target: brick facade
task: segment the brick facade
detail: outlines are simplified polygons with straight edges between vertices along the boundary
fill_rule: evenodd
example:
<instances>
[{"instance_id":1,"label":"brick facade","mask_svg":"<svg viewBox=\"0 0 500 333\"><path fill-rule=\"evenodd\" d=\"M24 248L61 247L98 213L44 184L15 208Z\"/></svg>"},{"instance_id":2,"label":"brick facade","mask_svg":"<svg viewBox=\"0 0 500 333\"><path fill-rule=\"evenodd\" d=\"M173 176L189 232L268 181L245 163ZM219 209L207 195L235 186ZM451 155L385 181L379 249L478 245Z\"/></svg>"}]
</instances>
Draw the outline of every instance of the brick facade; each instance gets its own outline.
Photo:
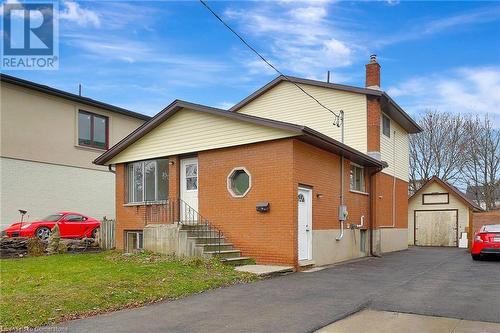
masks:
<instances>
[{"instance_id":1,"label":"brick facade","mask_svg":"<svg viewBox=\"0 0 500 333\"><path fill-rule=\"evenodd\" d=\"M367 97L367 152L380 152L381 118L381 109L380 102L379 98L375 97Z\"/></svg>"},{"instance_id":2,"label":"brick facade","mask_svg":"<svg viewBox=\"0 0 500 333\"><path fill-rule=\"evenodd\" d=\"M484 212L474 212L473 214L471 209L472 220L472 230L474 233L478 231L483 225L500 224L500 210L496 210Z\"/></svg>"},{"instance_id":3,"label":"brick facade","mask_svg":"<svg viewBox=\"0 0 500 333\"><path fill-rule=\"evenodd\" d=\"M246 256L250 256L260 263L275 263L297 265L297 193L299 185L312 188L313 230L338 229L340 225L338 221L338 206L340 202L340 156L331 153L295 139L283 139L241 146L198 152L199 191L198 196L200 213L223 232L227 239ZM116 232L117 248L124 249L124 230L142 230L145 225L145 206L129 206L125 204L126 178L124 164L116 166L117 188L117 228ZM366 193L350 192L349 185L350 162L345 160L344 174L345 184L344 201L348 208L349 214L347 223L360 224L361 216L365 216L365 226L369 227L370 201L370 170L365 170ZM235 167L243 167L250 172L252 179L252 188L244 198L235 198L227 191L227 177ZM179 196L179 157L170 157L169 176L169 197L174 198ZM269 201L271 209L269 213L260 213L256 211L256 204L262 201ZM387 187L387 180L383 177L380 186Z\"/></svg>"},{"instance_id":4,"label":"brick facade","mask_svg":"<svg viewBox=\"0 0 500 333\"><path fill-rule=\"evenodd\" d=\"M372 198L374 210L374 228L385 228L393 226L393 216L395 211L394 228L408 228L408 183L402 180L383 173L378 173L373 176L372 182L374 182L374 194Z\"/></svg>"},{"instance_id":5,"label":"brick facade","mask_svg":"<svg viewBox=\"0 0 500 333\"><path fill-rule=\"evenodd\" d=\"M369 63L365 65L366 71L366 79L365 83L366 87L374 87L372 86L381 87L380 70L381 66L376 62L376 59L372 59Z\"/></svg>"}]
</instances>

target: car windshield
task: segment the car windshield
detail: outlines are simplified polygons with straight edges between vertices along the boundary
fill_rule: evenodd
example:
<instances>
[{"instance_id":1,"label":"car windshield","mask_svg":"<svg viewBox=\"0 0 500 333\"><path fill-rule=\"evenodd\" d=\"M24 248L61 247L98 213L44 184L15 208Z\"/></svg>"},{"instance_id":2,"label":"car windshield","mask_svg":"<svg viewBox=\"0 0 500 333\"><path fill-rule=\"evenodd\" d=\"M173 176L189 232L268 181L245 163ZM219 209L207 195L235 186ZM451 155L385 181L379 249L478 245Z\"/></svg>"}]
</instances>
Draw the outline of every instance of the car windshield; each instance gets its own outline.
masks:
<instances>
[{"instance_id":1,"label":"car windshield","mask_svg":"<svg viewBox=\"0 0 500 333\"><path fill-rule=\"evenodd\" d=\"M53 214L51 215L50 215L44 218L43 221L57 221L61 218L63 214Z\"/></svg>"}]
</instances>

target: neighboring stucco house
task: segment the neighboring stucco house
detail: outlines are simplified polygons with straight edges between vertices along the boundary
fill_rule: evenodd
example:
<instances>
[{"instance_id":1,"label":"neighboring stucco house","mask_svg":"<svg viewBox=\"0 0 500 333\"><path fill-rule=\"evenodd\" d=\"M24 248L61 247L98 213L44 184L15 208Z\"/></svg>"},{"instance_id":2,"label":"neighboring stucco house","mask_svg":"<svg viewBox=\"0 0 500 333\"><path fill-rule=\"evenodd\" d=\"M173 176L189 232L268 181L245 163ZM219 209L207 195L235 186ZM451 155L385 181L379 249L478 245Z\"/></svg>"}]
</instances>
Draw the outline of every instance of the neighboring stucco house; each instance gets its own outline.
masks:
<instances>
[{"instance_id":1,"label":"neighboring stucco house","mask_svg":"<svg viewBox=\"0 0 500 333\"><path fill-rule=\"evenodd\" d=\"M225 239L244 255L252 257L259 263L277 263L297 266L314 264L322 265L370 255L371 251L378 253L407 249L407 206L409 155L409 134L419 132L420 128L380 87L380 67L374 55L366 66L366 88L355 87L297 78L278 77L227 111L181 101L175 101L95 161L99 165L112 165L116 166L117 247L129 250L141 246L142 230L150 223L177 222L150 217L162 211L160 206L180 200L192 207L224 234ZM336 119L331 113L297 87L298 85L334 112L344 111L345 143L341 143L341 128L334 125ZM348 214L339 207L343 201Z\"/></svg>"},{"instance_id":2,"label":"neighboring stucco house","mask_svg":"<svg viewBox=\"0 0 500 333\"><path fill-rule=\"evenodd\" d=\"M445 246L454 247L458 246L462 233L469 233L468 238L470 242L470 233L473 223L473 212L478 212L483 210L458 189L435 176L429 180L416 192L409 198L408 215L408 244L422 246Z\"/></svg>"},{"instance_id":3,"label":"neighboring stucco house","mask_svg":"<svg viewBox=\"0 0 500 333\"><path fill-rule=\"evenodd\" d=\"M40 218L55 211L64 210L76 211L98 218L105 216L113 219L115 211L114 191L115 187L114 174L106 167L99 166L92 163L94 159L149 119L150 117L91 99L11 76L2 74L0 91L1 101L1 157L0 161L1 181L1 224L3 228L20 219L19 209L27 210L30 219Z\"/></svg>"}]
</instances>

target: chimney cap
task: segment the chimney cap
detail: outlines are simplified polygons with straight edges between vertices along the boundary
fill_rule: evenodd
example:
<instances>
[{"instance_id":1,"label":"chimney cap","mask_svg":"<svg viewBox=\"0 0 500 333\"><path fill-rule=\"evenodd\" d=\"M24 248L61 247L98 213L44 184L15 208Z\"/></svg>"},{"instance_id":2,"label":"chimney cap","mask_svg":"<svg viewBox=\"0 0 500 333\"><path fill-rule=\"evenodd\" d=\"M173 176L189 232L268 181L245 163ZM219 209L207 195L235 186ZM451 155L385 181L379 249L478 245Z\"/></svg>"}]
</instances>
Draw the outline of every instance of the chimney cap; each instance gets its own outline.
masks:
<instances>
[{"instance_id":1,"label":"chimney cap","mask_svg":"<svg viewBox=\"0 0 500 333\"><path fill-rule=\"evenodd\" d=\"M377 63L377 58L376 54L371 54L370 57L370 63Z\"/></svg>"}]
</instances>

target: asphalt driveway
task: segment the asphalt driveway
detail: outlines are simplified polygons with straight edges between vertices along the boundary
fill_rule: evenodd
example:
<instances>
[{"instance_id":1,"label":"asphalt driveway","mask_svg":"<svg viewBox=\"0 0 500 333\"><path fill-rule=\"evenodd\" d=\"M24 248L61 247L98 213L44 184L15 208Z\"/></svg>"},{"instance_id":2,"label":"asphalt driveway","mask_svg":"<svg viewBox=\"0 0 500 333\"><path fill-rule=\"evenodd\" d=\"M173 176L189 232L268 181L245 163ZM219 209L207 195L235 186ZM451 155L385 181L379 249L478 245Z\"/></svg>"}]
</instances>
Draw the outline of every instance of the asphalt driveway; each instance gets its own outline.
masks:
<instances>
[{"instance_id":1,"label":"asphalt driveway","mask_svg":"<svg viewBox=\"0 0 500 333\"><path fill-rule=\"evenodd\" d=\"M62 323L60 327L67 327L69 332L263 332L311 332L366 307L378 310L394 311L481 321L500 322L500 261L487 261L473 262L465 250L453 248L413 248L405 251L385 255L381 258L372 258L329 268L313 273L297 273L249 284L215 290L176 301L166 302L140 308L120 311L94 317Z\"/></svg>"}]
</instances>

